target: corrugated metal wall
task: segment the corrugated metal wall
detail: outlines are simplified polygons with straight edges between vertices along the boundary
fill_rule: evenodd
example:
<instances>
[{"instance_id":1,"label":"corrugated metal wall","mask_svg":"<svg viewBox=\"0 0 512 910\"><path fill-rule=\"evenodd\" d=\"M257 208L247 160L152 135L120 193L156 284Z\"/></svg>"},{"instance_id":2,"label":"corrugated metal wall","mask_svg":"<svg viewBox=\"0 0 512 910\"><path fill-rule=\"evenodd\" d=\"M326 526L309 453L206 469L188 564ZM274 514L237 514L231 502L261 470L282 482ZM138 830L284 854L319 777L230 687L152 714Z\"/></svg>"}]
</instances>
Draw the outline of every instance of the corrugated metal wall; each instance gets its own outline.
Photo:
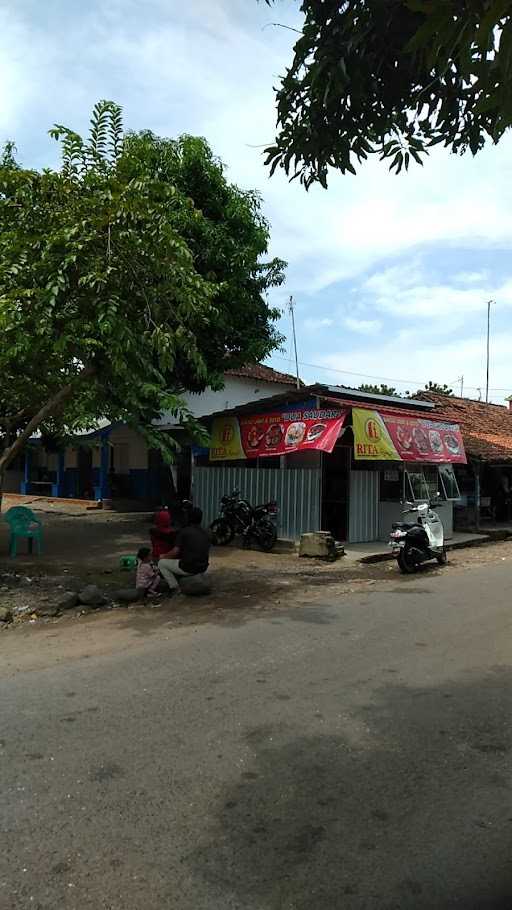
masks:
<instances>
[{"instance_id":1,"label":"corrugated metal wall","mask_svg":"<svg viewBox=\"0 0 512 910\"><path fill-rule=\"evenodd\" d=\"M275 498L279 506L278 525L278 534L280 538L292 540L297 539L303 532L320 530L321 502L321 471L317 469L265 469L221 466L223 467L195 467L193 471L193 502L202 509L204 514L203 525L208 526L220 513L220 498L235 489L239 489L243 498L247 498L253 506Z\"/></svg>"},{"instance_id":2,"label":"corrugated metal wall","mask_svg":"<svg viewBox=\"0 0 512 910\"><path fill-rule=\"evenodd\" d=\"M355 543L360 542L368 542L377 540L379 536L379 471L351 471L350 476L349 525L349 542Z\"/></svg>"}]
</instances>

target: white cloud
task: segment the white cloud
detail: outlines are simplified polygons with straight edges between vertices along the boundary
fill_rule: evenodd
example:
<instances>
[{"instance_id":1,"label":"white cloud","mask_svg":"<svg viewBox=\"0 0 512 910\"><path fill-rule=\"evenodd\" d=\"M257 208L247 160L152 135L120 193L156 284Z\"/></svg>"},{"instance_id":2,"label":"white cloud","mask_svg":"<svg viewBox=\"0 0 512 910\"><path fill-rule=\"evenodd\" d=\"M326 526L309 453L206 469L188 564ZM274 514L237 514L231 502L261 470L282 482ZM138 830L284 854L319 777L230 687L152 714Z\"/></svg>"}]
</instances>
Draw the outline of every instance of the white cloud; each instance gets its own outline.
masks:
<instances>
[{"instance_id":1,"label":"white cloud","mask_svg":"<svg viewBox=\"0 0 512 910\"><path fill-rule=\"evenodd\" d=\"M489 274L487 270L483 270L481 271L468 271L457 273L454 277L454 282L465 285L480 284L487 282L489 278Z\"/></svg>"},{"instance_id":2,"label":"white cloud","mask_svg":"<svg viewBox=\"0 0 512 910\"><path fill-rule=\"evenodd\" d=\"M447 282L440 284L428 283L428 278L417 260L403 265L390 267L374 274L363 282L362 289L366 297L367 303L379 310L409 320L420 319L424 320L441 318L440 329L445 333L449 328L455 329L457 325L462 324L469 315L485 311L487 301L492 298L499 302L500 308L512 308L512 279L499 284L486 283L479 287L471 285L461 288Z\"/></svg>"},{"instance_id":3,"label":"white cloud","mask_svg":"<svg viewBox=\"0 0 512 910\"><path fill-rule=\"evenodd\" d=\"M382 323L378 320L371 320L359 319L351 317L344 318L344 325L352 332L367 335L373 335L378 333L382 327Z\"/></svg>"},{"instance_id":4,"label":"white cloud","mask_svg":"<svg viewBox=\"0 0 512 910\"><path fill-rule=\"evenodd\" d=\"M26 134L40 142L52 120L62 120L79 129L85 128L90 107L99 97L112 97L125 105L126 126L172 135L185 131L206 135L215 150L229 166L229 176L244 185L262 190L266 213L272 225L272 251L289 261L288 279L295 292L317 293L338 280L353 278L389 257L413 251L421 244L464 245L467 250L512 243L512 137L507 136L497 147L490 146L475 158L454 156L437 148L423 168L415 167L398 177L390 174L384 164L371 160L356 177L332 175L328 192L314 186L307 194L297 182L290 184L281 172L269 181L261 150L275 135L275 103L273 88L286 66L296 34L285 29L266 27L275 17L265 4L240 0L198 0L184 7L175 0L149 0L144 6L132 0L91 1L87 6L53 4L42 17L35 2L20 0L0 43L3 52L0 127L10 135L21 116ZM285 24L297 24L297 5L281 5L278 19ZM39 163L41 152L27 147L23 155ZM47 161L55 150L48 144Z\"/></svg>"},{"instance_id":5,"label":"white cloud","mask_svg":"<svg viewBox=\"0 0 512 910\"><path fill-rule=\"evenodd\" d=\"M431 341L422 343L419 333L412 347L394 338L376 346L373 342L369 345L325 355L317 355L315 362L333 372L320 371L318 375L319 381L328 381L356 386L368 380L384 381L394 385L401 391L415 391L430 380L448 384L457 393L460 389L460 377L464 377L464 393L469 397L479 398L478 388L485 394L485 335L481 334L439 344ZM510 351L512 347L512 330L493 338L491 346L490 399L502 404L507 394L512 394L512 377L510 369Z\"/></svg>"},{"instance_id":6,"label":"white cloud","mask_svg":"<svg viewBox=\"0 0 512 910\"><path fill-rule=\"evenodd\" d=\"M491 386L512 386L509 364L512 335L508 330L512 305L512 279L498 281L480 267L482 250L502 250L504 258L512 245L512 134L475 157L451 155L437 148L425 165L396 177L374 159L365 165L357 177L332 175L328 192L313 186L308 193L279 172L269 181L261 150L275 135L275 102L273 88L286 67L296 35L284 29L264 28L275 16L263 2L242 0L197 0L184 6L176 0L92 0L87 4L40 4L35 0L20 0L6 13L0 12L0 138L18 138L22 160L29 165L53 164L57 150L45 133L55 120L85 131L91 106L99 98L112 98L124 105L126 126L172 136L185 132L206 136L215 152L227 163L229 179L261 191L272 230L272 253L289 260L288 285L271 293L271 302L283 306L291 291L296 298L304 360L368 376L359 378L332 372L332 381L357 384L375 375L404 389L431 379L450 383L462 373L468 386L483 384L485 371L483 338L486 300L496 298L495 320L501 327L492 347ZM453 250L453 277L433 280L422 264L421 250L439 246L447 263ZM354 294L340 306L340 297L324 292L340 279L353 282ZM297 25L298 3L280 5L279 21ZM343 327L353 333L348 351L339 350L347 334ZM385 268L385 262L399 258L406 263ZM464 259L458 260L458 247L464 248ZM320 371L314 378L330 376Z\"/></svg>"},{"instance_id":7,"label":"white cloud","mask_svg":"<svg viewBox=\"0 0 512 910\"><path fill-rule=\"evenodd\" d=\"M330 318L320 318L316 319L312 318L304 319L303 325L305 329L310 330L315 330L329 327L334 325L334 320Z\"/></svg>"}]
</instances>

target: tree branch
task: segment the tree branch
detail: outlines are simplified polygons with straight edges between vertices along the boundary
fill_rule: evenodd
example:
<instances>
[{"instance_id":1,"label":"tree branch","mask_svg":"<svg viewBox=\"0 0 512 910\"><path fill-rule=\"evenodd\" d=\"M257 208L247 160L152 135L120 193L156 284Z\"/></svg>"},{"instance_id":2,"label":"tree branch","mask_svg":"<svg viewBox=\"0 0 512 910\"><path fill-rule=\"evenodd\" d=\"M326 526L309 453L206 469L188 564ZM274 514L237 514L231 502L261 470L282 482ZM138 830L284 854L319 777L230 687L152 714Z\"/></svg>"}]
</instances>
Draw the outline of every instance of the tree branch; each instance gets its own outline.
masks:
<instances>
[{"instance_id":1,"label":"tree branch","mask_svg":"<svg viewBox=\"0 0 512 910\"><path fill-rule=\"evenodd\" d=\"M4 418L0 419L0 423L5 427L7 432L9 432L16 427L27 417L31 416L34 410L34 406L27 406L16 413L12 415L8 415Z\"/></svg>"},{"instance_id":2,"label":"tree branch","mask_svg":"<svg viewBox=\"0 0 512 910\"><path fill-rule=\"evenodd\" d=\"M77 381L81 381L92 376L96 373L96 369L92 364L83 368L81 372L49 399L30 420L25 428L16 438L12 445L7 448L0 457L0 477L8 466L23 448L32 434L43 422L47 417L58 412L65 403L71 396L73 392Z\"/></svg>"}]
</instances>

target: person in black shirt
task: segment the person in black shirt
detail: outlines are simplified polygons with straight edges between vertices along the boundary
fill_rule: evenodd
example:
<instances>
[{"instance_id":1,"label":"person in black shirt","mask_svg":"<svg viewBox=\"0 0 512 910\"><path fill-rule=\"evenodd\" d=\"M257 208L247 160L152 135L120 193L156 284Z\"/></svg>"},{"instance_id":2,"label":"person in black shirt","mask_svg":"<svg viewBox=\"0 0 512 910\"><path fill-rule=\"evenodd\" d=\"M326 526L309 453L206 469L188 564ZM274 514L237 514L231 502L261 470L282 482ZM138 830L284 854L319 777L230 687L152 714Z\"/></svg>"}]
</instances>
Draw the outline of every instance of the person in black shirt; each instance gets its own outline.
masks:
<instances>
[{"instance_id":1,"label":"person in black shirt","mask_svg":"<svg viewBox=\"0 0 512 910\"><path fill-rule=\"evenodd\" d=\"M162 554L158 564L159 571L172 590L176 590L180 587L176 578L187 576L202 574L208 570L209 561L210 539L208 533L201 527L202 511L198 508L191 508L188 525L178 532L175 545L169 552Z\"/></svg>"}]
</instances>

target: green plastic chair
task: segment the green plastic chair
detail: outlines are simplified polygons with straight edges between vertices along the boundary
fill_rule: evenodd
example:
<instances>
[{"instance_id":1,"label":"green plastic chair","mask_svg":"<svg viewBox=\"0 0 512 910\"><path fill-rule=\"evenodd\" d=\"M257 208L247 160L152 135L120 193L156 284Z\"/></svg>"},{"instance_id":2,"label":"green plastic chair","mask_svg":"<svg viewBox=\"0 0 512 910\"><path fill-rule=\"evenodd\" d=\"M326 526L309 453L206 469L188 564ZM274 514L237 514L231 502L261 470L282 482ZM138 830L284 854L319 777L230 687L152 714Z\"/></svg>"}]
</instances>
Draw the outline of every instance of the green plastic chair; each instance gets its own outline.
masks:
<instances>
[{"instance_id":1,"label":"green plastic chair","mask_svg":"<svg viewBox=\"0 0 512 910\"><path fill-rule=\"evenodd\" d=\"M6 512L4 518L9 526L10 530L9 553L11 557L16 557L17 553L17 542L18 538L26 538L28 541L28 551L31 555L33 551L33 541L36 541L38 555L41 555L42 539L42 523L30 509L22 506L12 507Z\"/></svg>"}]
</instances>

